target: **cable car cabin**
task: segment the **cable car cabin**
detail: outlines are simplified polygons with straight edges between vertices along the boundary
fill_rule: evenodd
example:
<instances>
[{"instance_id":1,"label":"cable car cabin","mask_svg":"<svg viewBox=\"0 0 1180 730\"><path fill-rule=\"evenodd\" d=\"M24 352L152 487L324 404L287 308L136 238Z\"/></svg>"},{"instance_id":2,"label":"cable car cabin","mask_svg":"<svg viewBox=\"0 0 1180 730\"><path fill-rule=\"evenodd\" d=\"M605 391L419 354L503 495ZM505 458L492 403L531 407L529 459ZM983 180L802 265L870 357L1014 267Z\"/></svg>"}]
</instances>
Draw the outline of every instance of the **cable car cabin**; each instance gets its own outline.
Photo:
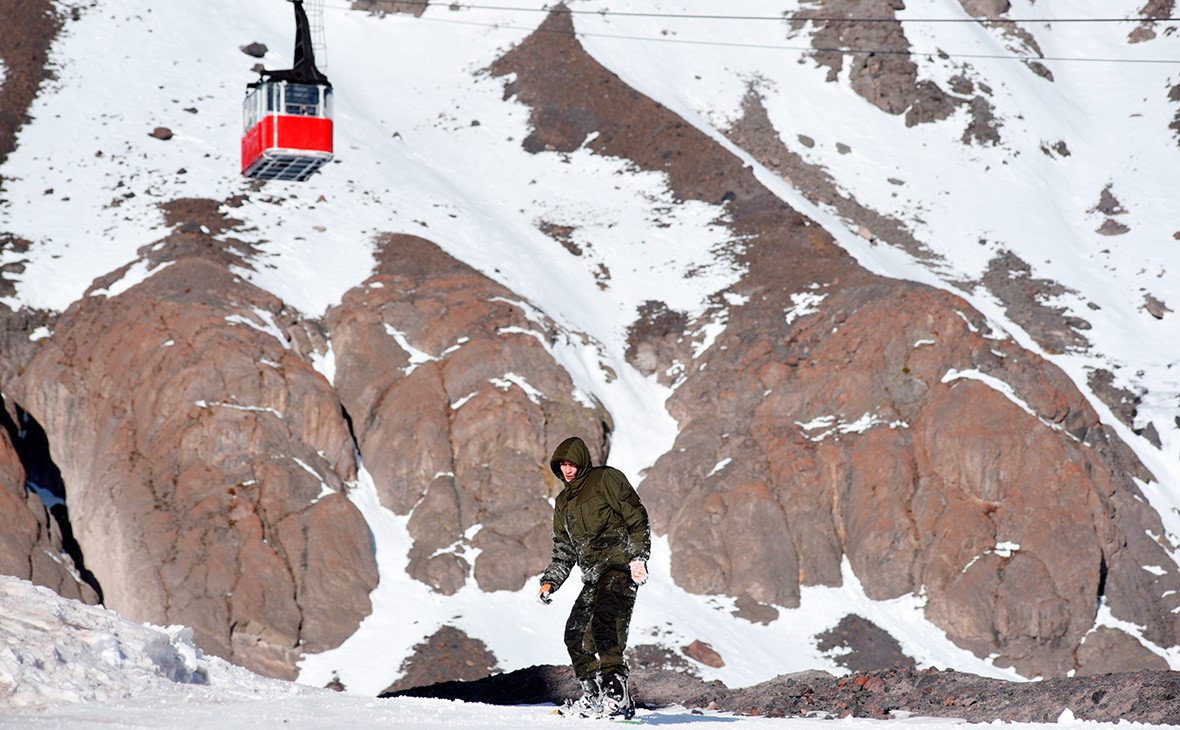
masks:
<instances>
[{"instance_id":1,"label":"cable car cabin","mask_svg":"<svg viewBox=\"0 0 1180 730\"><path fill-rule=\"evenodd\" d=\"M326 84L305 84L286 81L264 80L251 85L243 105L243 136L241 142L242 175L256 179L304 181L333 157L332 88Z\"/></svg>"}]
</instances>

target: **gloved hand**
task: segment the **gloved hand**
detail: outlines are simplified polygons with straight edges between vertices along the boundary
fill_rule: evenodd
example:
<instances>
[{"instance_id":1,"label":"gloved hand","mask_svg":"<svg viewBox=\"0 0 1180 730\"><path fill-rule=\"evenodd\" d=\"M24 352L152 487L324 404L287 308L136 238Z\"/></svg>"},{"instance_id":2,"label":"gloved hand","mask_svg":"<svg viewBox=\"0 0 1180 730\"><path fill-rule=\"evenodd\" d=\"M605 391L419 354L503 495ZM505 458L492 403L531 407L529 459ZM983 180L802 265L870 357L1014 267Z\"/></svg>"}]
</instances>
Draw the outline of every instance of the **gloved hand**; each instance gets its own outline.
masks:
<instances>
[{"instance_id":1,"label":"gloved hand","mask_svg":"<svg viewBox=\"0 0 1180 730\"><path fill-rule=\"evenodd\" d=\"M537 598L538 602L544 605L548 605L552 602L552 598L549 596L553 586L549 583L545 583L541 585Z\"/></svg>"},{"instance_id":2,"label":"gloved hand","mask_svg":"<svg viewBox=\"0 0 1180 730\"><path fill-rule=\"evenodd\" d=\"M648 574L645 560L637 559L631 561L629 565L632 579L637 585L642 585L646 583L648 579Z\"/></svg>"}]
</instances>

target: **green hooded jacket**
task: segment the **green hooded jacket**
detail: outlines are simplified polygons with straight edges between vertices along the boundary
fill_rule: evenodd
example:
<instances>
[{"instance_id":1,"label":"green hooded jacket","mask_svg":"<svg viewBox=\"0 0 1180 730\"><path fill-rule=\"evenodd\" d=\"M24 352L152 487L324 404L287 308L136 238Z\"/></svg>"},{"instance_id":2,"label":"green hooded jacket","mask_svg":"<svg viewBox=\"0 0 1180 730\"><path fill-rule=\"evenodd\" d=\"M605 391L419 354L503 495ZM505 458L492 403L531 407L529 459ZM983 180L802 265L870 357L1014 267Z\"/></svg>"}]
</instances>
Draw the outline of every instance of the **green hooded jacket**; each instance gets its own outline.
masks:
<instances>
[{"instance_id":1,"label":"green hooded jacket","mask_svg":"<svg viewBox=\"0 0 1180 730\"><path fill-rule=\"evenodd\" d=\"M551 469L564 483L559 464L568 461L578 466L576 475L555 499L553 526L553 546L551 562L541 577L541 583L550 583L555 591L564 583L575 564L579 566L584 583L596 583L606 570L617 567L626 568L633 559L647 560L650 554L650 531L648 515L637 494L621 471L607 466L592 467L590 453L582 439L571 437L562 442L555 450L550 462Z\"/></svg>"}]
</instances>

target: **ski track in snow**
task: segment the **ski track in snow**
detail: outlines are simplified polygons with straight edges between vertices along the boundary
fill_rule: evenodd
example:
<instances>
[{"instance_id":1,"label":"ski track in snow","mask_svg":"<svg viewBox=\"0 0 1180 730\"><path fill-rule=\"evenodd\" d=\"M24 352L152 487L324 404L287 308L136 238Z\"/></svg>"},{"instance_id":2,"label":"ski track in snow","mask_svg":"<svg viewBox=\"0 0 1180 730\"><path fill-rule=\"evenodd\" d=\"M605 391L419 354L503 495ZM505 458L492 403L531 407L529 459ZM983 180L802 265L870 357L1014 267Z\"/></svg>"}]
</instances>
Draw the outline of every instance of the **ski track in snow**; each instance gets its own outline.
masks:
<instances>
[{"instance_id":1,"label":"ski track in snow","mask_svg":"<svg viewBox=\"0 0 1180 730\"><path fill-rule=\"evenodd\" d=\"M674 204L661 173L633 173L624 162L578 150L569 154L523 152L529 109L502 94L505 82L484 70L539 23L543 14L431 5L422 18L327 9L328 73L336 88L336 163L302 184L270 182L257 193L237 175L240 103L254 60L237 49L253 40L267 43L271 69L290 65L292 17L287 2L154 3L149 0L102 0L79 8L51 50L56 79L46 82L6 164L0 227L36 243L26 254L0 251L0 264L25 262L8 305L63 311L100 275L133 264L103 295L112 296L151 275L136 251L168 234L156 204L179 197L250 198L228 214L246 223L232 234L262 251L240 275L310 316L319 316L372 272L374 235L393 231L423 236L508 287L569 334L548 348L582 393L602 401L617 425L611 461L634 479L673 445L678 427L662 406L670 392L625 363L625 332L640 304L652 298L696 316L741 273L714 252L728 242L724 208L703 203ZM984 290L964 293L950 282L979 278L997 252L1009 250L1072 291L1053 303L1090 322L1091 351L1046 356L1065 371L1161 481L1140 486L1164 521L1168 540L1180 545L1180 430L1174 422L1180 388L1180 315L1156 320L1141 310L1147 292L1179 309L1180 249L1171 235L1180 228L1172 200L1180 152L1167 126L1176 109L1165 100L1176 67L1045 62L1057 79L1052 85L1012 60L971 59L969 73L990 83L1004 141L999 147L963 146L964 115L910 129L849 91L846 80L834 85L797 51L635 41L640 37L804 47L809 40L776 22L711 22L591 14L574 16L585 49L629 84L681 115L751 165L762 184L823 226L869 270L949 289L969 300L1001 333L1037 353L1040 349ZM375 533L381 576L372 614L342 648L304 659L301 680L321 686L336 672L353 691L376 692L395 680L402 656L446 622L486 642L505 668L567 661L559 640L570 587L546 610L532 602L533 587L484 595L471 585L445 601L405 575L405 521L377 505L363 478L351 495ZM632 643L707 640L726 658L749 658L702 674L737 687L801 668L840 669L811 639L853 610L889 631L920 664L1014 677L954 646L922 617L922 597L870 602L847 567L843 588L803 588L802 605L767 627L731 618L731 599L690 595L671 584L667 542L656 540L652 579L637 607ZM937 271L894 248L865 242L832 211L816 206L721 135L738 116L746 87L734 79L754 84L786 145L822 167L863 204L904 221L944 262ZM1047 56L1180 57L1180 33L1134 46L1125 43L1126 29L1063 23L1031 28ZM1158 450L1114 418L1085 385L1093 367L1112 368L1119 386L1146 390L1138 427L1154 422L1164 446ZM1003 53L1005 37L976 25L905 23L912 46L962 53ZM709 0L586 1L576 8L716 14ZM1126 209L1124 236L1095 236L1103 216L1090 212L1108 184ZM1132 16L1141 2L1078 0L1070 15ZM953 0L908 2L901 18L952 17L963 12ZM919 55L920 75L940 82L962 70L963 59ZM537 229L543 223L572 226L584 255L576 258ZM527 710L495 710L472 723L513 723ZM1011 17L1043 16L1054 9L1016 1ZM1043 156L1040 144L1067 141L1069 158ZM329 352L315 364L331 382L336 355ZM612 274L605 292L591 270L601 262ZM766 15L798 10L797 1L759 8ZM156 125L175 131L167 143L148 136ZM368 723L370 706L340 710ZM816 140L813 149L795 146L798 134ZM261 720L242 705L241 724ZM541 9L540 0L522 0L513 6Z\"/></svg>"}]
</instances>

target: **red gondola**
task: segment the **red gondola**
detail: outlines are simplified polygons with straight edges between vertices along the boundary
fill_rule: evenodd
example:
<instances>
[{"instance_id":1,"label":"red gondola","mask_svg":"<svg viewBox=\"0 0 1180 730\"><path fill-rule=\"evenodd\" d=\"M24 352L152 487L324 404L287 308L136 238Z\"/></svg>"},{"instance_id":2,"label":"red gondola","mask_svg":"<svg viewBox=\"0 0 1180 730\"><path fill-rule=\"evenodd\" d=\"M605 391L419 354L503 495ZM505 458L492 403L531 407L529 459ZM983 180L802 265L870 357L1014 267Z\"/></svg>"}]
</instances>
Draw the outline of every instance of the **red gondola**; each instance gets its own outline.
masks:
<instances>
[{"instance_id":1,"label":"red gondola","mask_svg":"<svg viewBox=\"0 0 1180 730\"><path fill-rule=\"evenodd\" d=\"M309 23L300 0L289 0L295 5L296 33L294 68L287 70L262 72L259 81L249 84L243 107L243 136L241 142L241 169L244 176L258 179L304 181L333 157L332 87L326 76L316 68Z\"/></svg>"}]
</instances>

